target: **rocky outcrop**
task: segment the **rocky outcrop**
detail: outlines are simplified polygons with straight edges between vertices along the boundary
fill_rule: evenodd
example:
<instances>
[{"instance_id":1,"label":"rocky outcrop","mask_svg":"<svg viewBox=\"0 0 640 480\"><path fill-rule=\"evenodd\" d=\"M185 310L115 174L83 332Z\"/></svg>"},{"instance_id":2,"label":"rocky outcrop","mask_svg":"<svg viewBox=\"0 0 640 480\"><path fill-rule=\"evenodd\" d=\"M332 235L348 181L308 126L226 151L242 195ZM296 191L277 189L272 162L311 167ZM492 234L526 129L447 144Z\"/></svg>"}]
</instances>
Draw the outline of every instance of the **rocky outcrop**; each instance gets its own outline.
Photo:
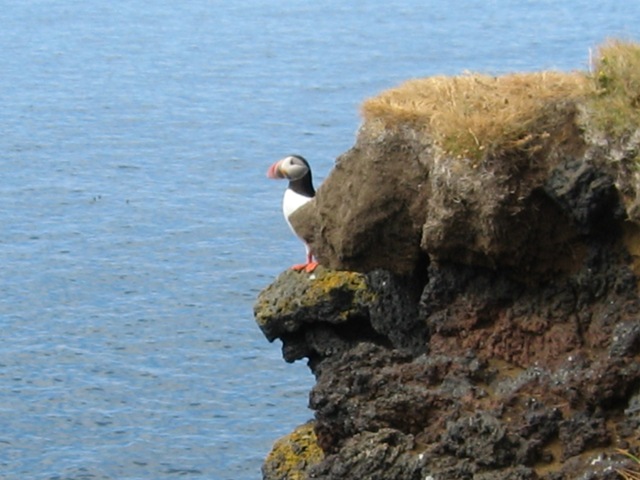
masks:
<instances>
[{"instance_id":1,"label":"rocky outcrop","mask_svg":"<svg viewBox=\"0 0 640 480\"><path fill-rule=\"evenodd\" d=\"M382 115L366 118L354 147L342 156L312 202L296 213L293 223L304 232L322 265L312 274L286 271L260 294L255 306L256 320L269 341L280 339L287 362L307 358L317 381L308 401L314 413L312 442L318 449L297 447L296 434L282 441L305 457L292 462L272 453L263 470L264 478L371 479L615 479L628 460L617 448L637 453L640 448L640 306L637 277L640 240L636 183L639 133L634 127L615 137L594 123L591 96L563 97L543 101L523 134L499 147L482 136L476 155L453 155L434 132L404 118L392 124Z\"/></svg>"}]
</instances>

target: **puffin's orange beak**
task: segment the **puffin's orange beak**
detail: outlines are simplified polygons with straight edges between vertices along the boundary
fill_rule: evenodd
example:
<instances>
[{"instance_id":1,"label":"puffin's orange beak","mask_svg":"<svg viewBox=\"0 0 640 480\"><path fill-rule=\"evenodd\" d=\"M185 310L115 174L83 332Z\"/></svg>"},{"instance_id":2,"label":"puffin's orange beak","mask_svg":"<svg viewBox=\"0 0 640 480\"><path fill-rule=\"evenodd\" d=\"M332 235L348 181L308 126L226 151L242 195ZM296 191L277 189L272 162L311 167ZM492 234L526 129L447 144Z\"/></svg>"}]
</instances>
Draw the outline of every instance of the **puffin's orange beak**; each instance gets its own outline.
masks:
<instances>
[{"instance_id":1,"label":"puffin's orange beak","mask_svg":"<svg viewBox=\"0 0 640 480\"><path fill-rule=\"evenodd\" d=\"M284 174L282 172L280 167L281 161L282 160L279 160L271 165L268 170L267 173L267 177L271 179L281 179L286 178Z\"/></svg>"}]
</instances>

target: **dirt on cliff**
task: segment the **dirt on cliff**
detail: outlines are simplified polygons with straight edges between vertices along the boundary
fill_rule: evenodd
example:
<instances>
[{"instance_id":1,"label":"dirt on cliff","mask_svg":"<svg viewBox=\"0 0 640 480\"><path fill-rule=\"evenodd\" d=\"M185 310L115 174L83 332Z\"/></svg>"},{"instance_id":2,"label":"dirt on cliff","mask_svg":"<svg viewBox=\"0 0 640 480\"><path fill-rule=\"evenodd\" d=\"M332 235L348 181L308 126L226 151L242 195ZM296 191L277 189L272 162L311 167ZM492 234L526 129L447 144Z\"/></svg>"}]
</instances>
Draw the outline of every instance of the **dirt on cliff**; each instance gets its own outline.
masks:
<instances>
[{"instance_id":1,"label":"dirt on cliff","mask_svg":"<svg viewBox=\"0 0 640 480\"><path fill-rule=\"evenodd\" d=\"M404 108L411 103L397 92L386 92L371 105L353 148L341 156L313 202L300 209L292 220L307 238L322 266L314 273L285 272L260 294L255 307L256 320L269 340L281 339L286 361L307 358L317 381L310 395L315 446L313 461L292 460L285 453L297 450L292 436L284 453L273 452L264 469L264 478L365 479L615 479L624 467L637 468L617 449L640 452L640 299L638 293L640 235L637 180L640 136L637 111L640 83L640 49L634 45L616 44L602 49L594 78L533 75L529 82L561 82L546 96L539 90L513 89L526 84L522 76L492 82L485 77L452 80L448 101L490 116L492 104L463 93L459 85L480 85L492 94L476 97L515 102L513 95L525 95L529 116L499 115L522 123L511 128L496 125L459 134L424 119L434 108L426 91L418 113ZM618 107L628 122L621 126L599 109L621 91L636 110ZM617 63L631 76L621 88ZM441 87L446 79L421 83L422 88ZM501 84L511 88L500 95Z\"/></svg>"}]
</instances>

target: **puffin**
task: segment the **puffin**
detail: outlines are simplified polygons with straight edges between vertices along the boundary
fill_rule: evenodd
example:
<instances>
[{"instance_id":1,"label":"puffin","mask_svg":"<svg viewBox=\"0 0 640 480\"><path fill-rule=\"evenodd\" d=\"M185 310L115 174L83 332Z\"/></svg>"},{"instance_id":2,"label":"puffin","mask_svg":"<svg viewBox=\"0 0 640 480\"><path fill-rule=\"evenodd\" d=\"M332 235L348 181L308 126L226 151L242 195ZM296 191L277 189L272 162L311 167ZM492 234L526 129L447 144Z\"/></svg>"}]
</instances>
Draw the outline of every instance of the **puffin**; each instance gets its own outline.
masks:
<instances>
[{"instance_id":1,"label":"puffin","mask_svg":"<svg viewBox=\"0 0 640 480\"><path fill-rule=\"evenodd\" d=\"M285 219L290 228L296 236L302 240L305 246L306 252L306 263L293 265L291 269L298 271L303 271L310 273L314 271L319 263L315 261L309 244L296 232L290 221L290 217L294 212L307 203L315 196L315 190L313 186L311 169L309 164L306 159L299 155L289 155L277 161L270 166L267 172L267 177L271 179L288 179L289 183L283 197L282 208Z\"/></svg>"}]
</instances>

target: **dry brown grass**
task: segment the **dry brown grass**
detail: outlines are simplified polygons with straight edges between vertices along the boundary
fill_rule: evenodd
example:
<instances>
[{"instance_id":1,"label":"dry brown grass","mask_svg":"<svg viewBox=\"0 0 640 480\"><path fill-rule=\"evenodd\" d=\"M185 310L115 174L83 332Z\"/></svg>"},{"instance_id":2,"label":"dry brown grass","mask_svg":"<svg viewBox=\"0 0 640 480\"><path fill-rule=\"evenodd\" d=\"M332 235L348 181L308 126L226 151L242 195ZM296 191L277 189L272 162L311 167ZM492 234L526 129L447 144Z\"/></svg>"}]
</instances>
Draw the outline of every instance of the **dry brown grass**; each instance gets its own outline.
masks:
<instances>
[{"instance_id":1,"label":"dry brown grass","mask_svg":"<svg viewBox=\"0 0 640 480\"><path fill-rule=\"evenodd\" d=\"M560 106L582 101L589 101L600 126L609 133L620 130L620 125L627 125L631 118L640 120L640 113L637 107L640 100L640 49L639 45L620 42L609 42L600 48L593 76L585 72L563 73L559 72L519 73L496 77L479 74L467 74L455 77L434 77L411 80L364 102L362 112L365 121L376 120L391 128L403 125L428 130L436 142L444 151L453 156L480 159L485 155L508 149L517 149L525 145L529 137L546 135L549 127L554 125L554 111L565 111Z\"/></svg>"},{"instance_id":2,"label":"dry brown grass","mask_svg":"<svg viewBox=\"0 0 640 480\"><path fill-rule=\"evenodd\" d=\"M474 158L508 144L514 145L531 134L531 126L539 123L551 103L583 96L589 90L589 83L584 75L552 72L513 74L501 77L473 74L456 77L435 77L409 81L397 88L384 92L380 95L365 102L362 109L365 120L380 119L389 127L406 124L428 129L442 148L450 154Z\"/></svg>"}]
</instances>

